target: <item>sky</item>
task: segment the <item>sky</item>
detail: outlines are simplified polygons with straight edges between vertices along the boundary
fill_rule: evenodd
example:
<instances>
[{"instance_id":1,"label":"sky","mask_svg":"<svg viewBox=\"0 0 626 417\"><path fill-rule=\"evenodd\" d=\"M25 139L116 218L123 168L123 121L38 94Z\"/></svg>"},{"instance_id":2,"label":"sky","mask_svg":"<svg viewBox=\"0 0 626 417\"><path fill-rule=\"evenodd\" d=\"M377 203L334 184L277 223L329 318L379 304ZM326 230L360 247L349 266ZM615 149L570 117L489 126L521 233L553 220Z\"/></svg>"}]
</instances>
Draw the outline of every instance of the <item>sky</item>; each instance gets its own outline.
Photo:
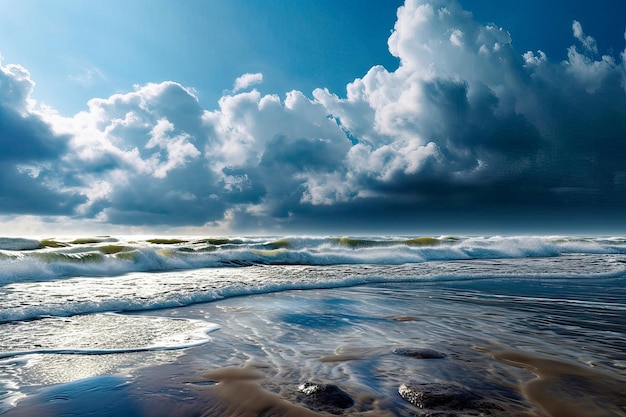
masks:
<instances>
[{"instance_id":1,"label":"sky","mask_svg":"<svg viewBox=\"0 0 626 417\"><path fill-rule=\"evenodd\" d=\"M89 0L4 0L0 10L0 235L119 234L274 234L626 234L626 2L612 0L495 2L488 0L297 0L187 0L145 0L100 2Z\"/></svg>"}]
</instances>

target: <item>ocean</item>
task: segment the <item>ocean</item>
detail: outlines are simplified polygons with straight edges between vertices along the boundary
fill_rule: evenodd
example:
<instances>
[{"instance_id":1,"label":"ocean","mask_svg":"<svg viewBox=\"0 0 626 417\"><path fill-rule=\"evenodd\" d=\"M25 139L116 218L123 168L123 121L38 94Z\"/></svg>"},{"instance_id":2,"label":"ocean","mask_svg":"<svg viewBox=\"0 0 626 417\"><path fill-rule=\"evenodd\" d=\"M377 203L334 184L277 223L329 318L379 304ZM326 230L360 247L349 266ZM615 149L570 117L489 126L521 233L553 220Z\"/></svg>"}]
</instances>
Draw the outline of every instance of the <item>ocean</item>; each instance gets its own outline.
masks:
<instances>
[{"instance_id":1,"label":"ocean","mask_svg":"<svg viewBox=\"0 0 626 417\"><path fill-rule=\"evenodd\" d=\"M626 416L626 238L553 236L327 237L303 236L281 237L168 238L98 236L82 238L0 238L0 416L130 416L421 416Z\"/></svg>"}]
</instances>

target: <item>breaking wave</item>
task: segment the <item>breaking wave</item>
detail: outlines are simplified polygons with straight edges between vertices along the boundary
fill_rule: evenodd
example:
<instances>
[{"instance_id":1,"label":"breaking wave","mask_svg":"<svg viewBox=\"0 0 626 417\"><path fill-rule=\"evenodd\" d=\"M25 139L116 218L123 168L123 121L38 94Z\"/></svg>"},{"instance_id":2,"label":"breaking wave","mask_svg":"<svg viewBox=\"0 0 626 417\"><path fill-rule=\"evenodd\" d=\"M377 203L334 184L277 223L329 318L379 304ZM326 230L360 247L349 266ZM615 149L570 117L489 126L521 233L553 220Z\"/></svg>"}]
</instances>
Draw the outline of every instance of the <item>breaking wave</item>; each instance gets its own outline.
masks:
<instances>
[{"instance_id":1,"label":"breaking wave","mask_svg":"<svg viewBox=\"0 0 626 417\"><path fill-rule=\"evenodd\" d=\"M0 285L16 282L51 280L59 278L113 276L133 272L151 272L220 267L241 267L255 265L330 265L353 264L395 265L433 261L482 259L501 259L557 256L575 253L626 254L626 239L620 238L537 237L445 237L374 237L370 238L334 237L232 238L156 238L139 240L108 237L90 237L70 240L54 239L0 238Z\"/></svg>"}]
</instances>

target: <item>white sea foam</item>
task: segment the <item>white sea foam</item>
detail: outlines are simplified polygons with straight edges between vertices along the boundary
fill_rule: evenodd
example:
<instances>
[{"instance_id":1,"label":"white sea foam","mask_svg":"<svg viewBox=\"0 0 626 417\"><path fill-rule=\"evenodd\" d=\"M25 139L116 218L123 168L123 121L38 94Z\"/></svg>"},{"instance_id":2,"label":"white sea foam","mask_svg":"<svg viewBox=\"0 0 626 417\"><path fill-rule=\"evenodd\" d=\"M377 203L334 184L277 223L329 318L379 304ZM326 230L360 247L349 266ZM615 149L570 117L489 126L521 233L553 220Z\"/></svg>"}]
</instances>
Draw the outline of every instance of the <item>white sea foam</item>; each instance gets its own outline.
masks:
<instances>
[{"instance_id":1,"label":"white sea foam","mask_svg":"<svg viewBox=\"0 0 626 417\"><path fill-rule=\"evenodd\" d=\"M106 238L65 241L6 238L0 240L0 286L17 282L53 280L60 278L87 276L95 277L119 275L131 272L156 271L221 267L225 266L234 267L261 264L304 265L372 264L391 265L426 262L436 260L499 259L537 257L553 257L571 253L626 254L626 240L619 238L500 237L459 237L415 238L384 237L372 238L337 238L289 237L284 238L188 239L164 239L138 240Z\"/></svg>"},{"instance_id":2,"label":"white sea foam","mask_svg":"<svg viewBox=\"0 0 626 417\"><path fill-rule=\"evenodd\" d=\"M141 315L125 315L107 313L80 315L69 317L48 317L35 320L0 324L0 414L12 408L26 396L21 390L24 385L58 384L138 368L137 361L144 366L155 365L171 361L182 349L200 345L210 341L209 333L219 328L217 324L203 320ZM137 355L142 355L140 360Z\"/></svg>"},{"instance_id":3,"label":"white sea foam","mask_svg":"<svg viewBox=\"0 0 626 417\"><path fill-rule=\"evenodd\" d=\"M107 313L99 314L80 315L69 317L50 317L0 326L0 358L38 354L99 354L181 349L205 343L210 340L208 333L220 327L216 324L198 320L166 318L162 317L125 315Z\"/></svg>"},{"instance_id":4,"label":"white sea foam","mask_svg":"<svg viewBox=\"0 0 626 417\"><path fill-rule=\"evenodd\" d=\"M256 265L245 268L210 268L152 273L143 272L110 277L79 277L37 282L17 282L0 287L0 323L49 316L62 316L111 311L138 311L182 306L244 295L275 292L292 289L335 288L372 283L408 281L418 285L429 282L521 278L574 279L578 277L605 278L624 274L626 269L625 255L574 254L543 258L474 259L455 261L436 261L395 265L357 264L311 266L307 265Z\"/></svg>"},{"instance_id":5,"label":"white sea foam","mask_svg":"<svg viewBox=\"0 0 626 417\"><path fill-rule=\"evenodd\" d=\"M622 238L522 237L433 237L417 238L395 237L341 238L330 237L141 239L101 237L69 240L31 240L27 245L19 239L4 239L22 250L0 251L0 323L49 316L63 316L112 311L136 311L180 306L237 296L295 289L343 287L374 282L452 280L473 280L488 277L505 278L509 276L561 278L581 276L605 277L623 274L626 269L626 240ZM43 248L25 250L25 246L35 247L35 243Z\"/></svg>"}]
</instances>

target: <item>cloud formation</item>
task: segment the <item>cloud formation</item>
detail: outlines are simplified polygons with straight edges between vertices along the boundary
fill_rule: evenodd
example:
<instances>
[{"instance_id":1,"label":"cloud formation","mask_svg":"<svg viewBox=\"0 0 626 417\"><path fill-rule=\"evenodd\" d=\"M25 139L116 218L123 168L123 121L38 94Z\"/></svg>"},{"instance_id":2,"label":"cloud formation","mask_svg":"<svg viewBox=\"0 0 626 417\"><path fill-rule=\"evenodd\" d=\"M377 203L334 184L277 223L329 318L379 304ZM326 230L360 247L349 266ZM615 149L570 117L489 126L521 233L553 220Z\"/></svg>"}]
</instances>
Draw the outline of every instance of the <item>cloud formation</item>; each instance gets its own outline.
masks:
<instances>
[{"instance_id":1,"label":"cloud formation","mask_svg":"<svg viewBox=\"0 0 626 417\"><path fill-rule=\"evenodd\" d=\"M263 82L263 73L246 73L236 79L234 83L233 89L233 93L236 93L240 91L248 88L253 85L259 84Z\"/></svg>"},{"instance_id":2,"label":"cloud formation","mask_svg":"<svg viewBox=\"0 0 626 417\"><path fill-rule=\"evenodd\" d=\"M32 111L33 102L29 98L35 83L30 78L29 72L21 66L11 64L4 66L0 60L0 146L3 150L0 154L0 213L5 214L19 213L24 214L71 214L76 206L86 199L81 193L65 186L60 180L61 174L55 165L69 150L69 136L58 135L54 133L50 125Z\"/></svg>"},{"instance_id":3,"label":"cloud formation","mask_svg":"<svg viewBox=\"0 0 626 417\"><path fill-rule=\"evenodd\" d=\"M14 65L0 67L0 141L6 150L0 157L0 210L5 213L70 214L77 218L116 224L171 225L227 225L232 231L281 231L339 227L372 228L375 224L410 227L465 220L473 210L488 218L524 216L575 216L583 212L617 213L626 208L626 64L626 50L617 56L600 55L597 43L576 20L572 23L573 43L564 62L554 62L542 51L515 51L510 34L502 27L481 24L452 0L408 0L398 11L398 18L388 42L389 50L401 63L394 72L377 65L346 86L345 97L320 87L309 97L296 90L283 96L263 94L251 87L263 81L263 74L244 74L235 81L232 92L224 95L213 112L202 108L194 90L172 81L135 87L135 91L89 101L87 110L68 118L35 108L30 98L34 84L25 68Z\"/></svg>"}]
</instances>

